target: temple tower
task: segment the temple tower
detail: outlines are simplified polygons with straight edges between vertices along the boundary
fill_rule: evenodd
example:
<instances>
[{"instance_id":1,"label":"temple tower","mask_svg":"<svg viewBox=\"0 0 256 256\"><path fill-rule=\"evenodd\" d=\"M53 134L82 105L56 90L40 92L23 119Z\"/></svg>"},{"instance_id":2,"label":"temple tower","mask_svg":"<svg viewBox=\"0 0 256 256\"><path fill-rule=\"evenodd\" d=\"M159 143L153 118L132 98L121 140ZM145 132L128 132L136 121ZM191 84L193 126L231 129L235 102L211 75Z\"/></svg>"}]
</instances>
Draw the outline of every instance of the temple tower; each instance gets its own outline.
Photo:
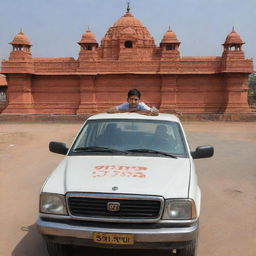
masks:
<instances>
[{"instance_id":1,"label":"temple tower","mask_svg":"<svg viewBox=\"0 0 256 256\"><path fill-rule=\"evenodd\" d=\"M177 37L175 33L169 28L167 32L164 35L162 40L160 44L161 52L161 59L171 59L176 60L180 58L180 54L179 49L180 42L177 39Z\"/></svg>"},{"instance_id":2,"label":"temple tower","mask_svg":"<svg viewBox=\"0 0 256 256\"><path fill-rule=\"evenodd\" d=\"M245 44L242 40L239 34L233 28L231 33L229 33L223 45L224 48L222 56L222 71L224 74L225 82L226 86L225 87L224 94L226 98L226 106L225 113L244 112L251 112L247 101L248 87L248 63L245 59L244 53L242 49L242 45Z\"/></svg>"},{"instance_id":3,"label":"temple tower","mask_svg":"<svg viewBox=\"0 0 256 256\"><path fill-rule=\"evenodd\" d=\"M98 47L98 44L96 40L95 35L91 32L89 28L88 29L84 34L83 33L81 40L77 43L80 45L79 60L80 61L86 60L89 61L97 60L98 59L98 55L97 51Z\"/></svg>"},{"instance_id":4,"label":"temple tower","mask_svg":"<svg viewBox=\"0 0 256 256\"><path fill-rule=\"evenodd\" d=\"M8 88L8 105L2 113L34 113L34 108L31 84L32 84L31 79L32 74L34 71L34 65L32 55L30 49L32 45L30 41L26 35L21 31L13 38L13 39L10 43L13 48L10 54L9 59L10 66L7 61L3 61L2 66L6 73L10 72L14 74L11 76L7 76Z\"/></svg>"},{"instance_id":5,"label":"temple tower","mask_svg":"<svg viewBox=\"0 0 256 256\"><path fill-rule=\"evenodd\" d=\"M235 33L234 27L232 31L232 32L228 34L225 41L223 45L224 46L223 57L227 59L231 58L234 59L244 59L244 53L242 49L242 45L245 44L242 40L240 36L236 31Z\"/></svg>"},{"instance_id":6,"label":"temple tower","mask_svg":"<svg viewBox=\"0 0 256 256\"><path fill-rule=\"evenodd\" d=\"M17 60L24 61L32 59L32 55L30 49L32 45L26 35L21 30L13 39L10 43L12 45L13 49L11 53L10 54L9 60Z\"/></svg>"}]
</instances>

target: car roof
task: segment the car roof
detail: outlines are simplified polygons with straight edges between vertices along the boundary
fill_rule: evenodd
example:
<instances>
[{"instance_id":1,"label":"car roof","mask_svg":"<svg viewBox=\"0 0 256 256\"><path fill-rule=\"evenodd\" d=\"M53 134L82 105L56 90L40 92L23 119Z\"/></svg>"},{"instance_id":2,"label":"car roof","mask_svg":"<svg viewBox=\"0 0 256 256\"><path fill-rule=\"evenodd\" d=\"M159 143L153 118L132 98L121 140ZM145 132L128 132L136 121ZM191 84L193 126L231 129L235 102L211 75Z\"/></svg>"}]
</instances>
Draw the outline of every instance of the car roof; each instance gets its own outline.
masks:
<instances>
[{"instance_id":1,"label":"car roof","mask_svg":"<svg viewBox=\"0 0 256 256\"><path fill-rule=\"evenodd\" d=\"M169 121L176 122L180 123L180 122L179 118L175 115L171 114L161 113L160 112L158 116L150 116L141 114L134 112L126 112L122 113L114 113L108 114L110 113L104 113L96 114L88 118L88 120L108 119L129 119L148 120Z\"/></svg>"}]
</instances>

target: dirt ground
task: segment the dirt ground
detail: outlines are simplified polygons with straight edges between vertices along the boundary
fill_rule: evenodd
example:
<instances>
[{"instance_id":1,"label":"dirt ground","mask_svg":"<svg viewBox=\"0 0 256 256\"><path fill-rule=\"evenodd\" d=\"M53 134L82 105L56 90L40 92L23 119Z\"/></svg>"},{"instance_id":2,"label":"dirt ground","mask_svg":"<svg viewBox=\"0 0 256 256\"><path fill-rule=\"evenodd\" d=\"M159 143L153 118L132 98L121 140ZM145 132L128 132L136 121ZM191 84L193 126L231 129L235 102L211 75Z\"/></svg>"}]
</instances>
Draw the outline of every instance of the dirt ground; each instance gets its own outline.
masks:
<instances>
[{"instance_id":1,"label":"dirt ground","mask_svg":"<svg viewBox=\"0 0 256 256\"><path fill-rule=\"evenodd\" d=\"M215 154L213 158L196 160L196 164L199 181L202 192L202 202L198 256L256 256L256 250L256 129L256 122L183 122L192 149L199 145L212 144L215 148ZM35 224L38 213L38 200L40 188L48 174L55 168L63 156L48 152L48 141L62 141L69 145L82 123L76 122L12 122L0 121L0 228L0 256L47 256L47 252L43 241L37 231ZM165 252L143 251L135 251L131 252L121 251L91 250L87 251L83 248L77 248L73 255L169 255Z\"/></svg>"}]
</instances>

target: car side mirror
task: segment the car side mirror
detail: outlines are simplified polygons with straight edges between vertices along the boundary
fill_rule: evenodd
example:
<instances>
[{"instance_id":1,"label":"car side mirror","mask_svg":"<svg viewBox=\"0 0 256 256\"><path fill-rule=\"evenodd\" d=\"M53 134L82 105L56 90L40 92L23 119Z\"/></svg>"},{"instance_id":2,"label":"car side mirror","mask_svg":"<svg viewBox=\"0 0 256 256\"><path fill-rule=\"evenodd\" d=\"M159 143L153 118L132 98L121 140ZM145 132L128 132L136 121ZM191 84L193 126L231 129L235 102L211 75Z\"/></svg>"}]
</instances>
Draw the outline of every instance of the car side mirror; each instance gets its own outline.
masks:
<instances>
[{"instance_id":1,"label":"car side mirror","mask_svg":"<svg viewBox=\"0 0 256 256\"><path fill-rule=\"evenodd\" d=\"M68 148L67 148L65 143L59 142L55 142L53 141L49 143L49 150L54 153L65 155L67 154L68 150Z\"/></svg>"},{"instance_id":2,"label":"car side mirror","mask_svg":"<svg viewBox=\"0 0 256 256\"><path fill-rule=\"evenodd\" d=\"M214 152L214 148L213 147L209 145L204 145L206 146L201 146L197 147L195 151L191 152L191 157L192 155L193 159L208 158L213 156Z\"/></svg>"}]
</instances>

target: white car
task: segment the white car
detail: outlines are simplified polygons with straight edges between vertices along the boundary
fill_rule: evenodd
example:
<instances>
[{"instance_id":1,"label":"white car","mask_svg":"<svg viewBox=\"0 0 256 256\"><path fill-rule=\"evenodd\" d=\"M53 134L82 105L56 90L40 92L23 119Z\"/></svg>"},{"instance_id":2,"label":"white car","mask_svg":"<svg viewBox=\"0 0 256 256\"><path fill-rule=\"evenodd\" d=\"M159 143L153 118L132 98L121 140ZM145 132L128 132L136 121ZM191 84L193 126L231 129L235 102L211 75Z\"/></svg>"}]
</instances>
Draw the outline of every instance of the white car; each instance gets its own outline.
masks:
<instances>
[{"instance_id":1,"label":"white car","mask_svg":"<svg viewBox=\"0 0 256 256\"><path fill-rule=\"evenodd\" d=\"M146 249L167 249L180 256L195 256L199 222L201 193L198 184L193 159L211 157L213 153L213 146L202 146L191 152L183 129L180 121L176 116L168 114L160 114L156 116L148 116L135 113L127 113L107 114L96 114L87 119L69 149L62 142L50 142L49 147L52 152L66 155L58 166L47 179L42 188L40 196L40 212L37 224L40 232L46 240L49 255L68 255L72 245L80 245L109 248Z\"/></svg>"}]
</instances>

